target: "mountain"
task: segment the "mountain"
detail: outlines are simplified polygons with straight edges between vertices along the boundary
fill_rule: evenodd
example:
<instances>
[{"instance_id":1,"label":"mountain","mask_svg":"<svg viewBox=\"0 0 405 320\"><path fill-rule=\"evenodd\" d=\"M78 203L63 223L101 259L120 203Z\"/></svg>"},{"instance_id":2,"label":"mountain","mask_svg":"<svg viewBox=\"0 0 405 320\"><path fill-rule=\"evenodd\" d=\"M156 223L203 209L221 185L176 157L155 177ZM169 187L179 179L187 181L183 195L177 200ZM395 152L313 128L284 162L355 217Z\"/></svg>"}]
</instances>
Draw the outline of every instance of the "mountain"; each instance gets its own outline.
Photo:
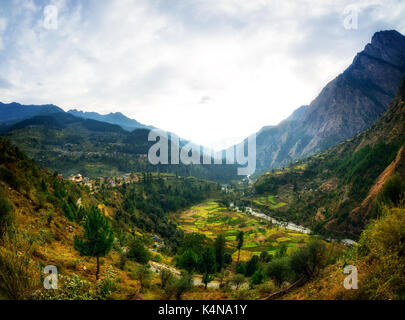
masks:
<instances>
[{"instance_id":1,"label":"mountain","mask_svg":"<svg viewBox=\"0 0 405 320\"><path fill-rule=\"evenodd\" d=\"M283 121L291 121L299 119L308 109L310 107L307 105L303 105L305 106L302 106L297 109L286 119Z\"/></svg>"},{"instance_id":2,"label":"mountain","mask_svg":"<svg viewBox=\"0 0 405 320\"><path fill-rule=\"evenodd\" d=\"M0 123L4 125L8 125L30 118L38 115L42 115L59 112L64 112L62 109L52 104L48 105L22 105L18 103L14 102L13 103L5 104L0 102Z\"/></svg>"},{"instance_id":3,"label":"mountain","mask_svg":"<svg viewBox=\"0 0 405 320\"><path fill-rule=\"evenodd\" d=\"M254 185L255 194L253 197L257 206L264 211L276 217L308 226L316 232L345 236L357 236L370 220L379 216L381 209L378 203L378 195L389 178L396 175L400 180L405 181L405 79L403 78L395 98L384 115L368 129L354 137L347 140L324 152L296 162L281 170L273 170L261 176ZM268 203L265 194L277 198L283 205L275 208L273 203Z\"/></svg>"},{"instance_id":4,"label":"mountain","mask_svg":"<svg viewBox=\"0 0 405 320\"><path fill-rule=\"evenodd\" d=\"M257 169L265 170L289 163L294 160L319 152L357 134L371 126L387 109L389 102L393 99L401 78L405 73L405 37L395 30L376 32L372 38L371 43L367 44L363 51L357 54L352 63L345 71L329 83L325 87L310 105L299 108L287 119L276 126L265 127L257 133Z\"/></svg>"},{"instance_id":5,"label":"mountain","mask_svg":"<svg viewBox=\"0 0 405 320\"><path fill-rule=\"evenodd\" d=\"M124 130L121 126L91 119L84 119L65 112L59 112L50 114L36 116L22 121L8 127L2 135L14 143L31 157L42 167L58 171L65 176L80 173L85 176L93 178L101 176L115 176L129 172L163 172L176 173L182 176L191 176L223 182L228 182L236 177L236 166L226 165L185 165L181 163L177 165L151 165L146 157L150 148L155 142L147 140L151 129L137 129L131 132ZM171 140L172 135L168 134L169 156L171 153ZM180 141L182 147L185 141Z\"/></svg>"},{"instance_id":6,"label":"mountain","mask_svg":"<svg viewBox=\"0 0 405 320\"><path fill-rule=\"evenodd\" d=\"M94 112L89 112L79 111L74 109L67 112L75 116L87 119L91 119L121 126L124 129L128 131L132 131L136 129L151 129L152 127L144 125L133 119L131 119L119 112L106 114L107 115L102 115L98 113Z\"/></svg>"},{"instance_id":7,"label":"mountain","mask_svg":"<svg viewBox=\"0 0 405 320\"><path fill-rule=\"evenodd\" d=\"M26 119L41 115L47 115L59 112L65 112L60 108L52 104L46 105L23 105L15 102L6 104L0 102L0 131L6 130L9 126ZM144 125L133 119L131 119L119 112L104 115L94 112L86 112L75 110L69 110L68 113L80 118L95 120L112 124L118 125L125 130L130 131L137 129L152 129L153 127Z\"/></svg>"}]
</instances>

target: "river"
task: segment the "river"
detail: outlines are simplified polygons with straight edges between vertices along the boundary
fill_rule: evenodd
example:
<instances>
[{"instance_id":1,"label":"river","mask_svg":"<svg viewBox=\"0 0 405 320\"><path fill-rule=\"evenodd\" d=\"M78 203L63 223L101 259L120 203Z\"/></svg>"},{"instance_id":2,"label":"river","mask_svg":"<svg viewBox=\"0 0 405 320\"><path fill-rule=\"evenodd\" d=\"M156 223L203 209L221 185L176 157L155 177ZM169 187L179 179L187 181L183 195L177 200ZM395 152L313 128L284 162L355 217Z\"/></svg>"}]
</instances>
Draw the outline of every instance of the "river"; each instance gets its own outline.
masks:
<instances>
[{"instance_id":1,"label":"river","mask_svg":"<svg viewBox=\"0 0 405 320\"><path fill-rule=\"evenodd\" d=\"M310 234L311 230L305 227L298 225L295 224L291 222L286 222L278 221L278 220L263 213L258 212L254 211L251 207L246 207L245 209L246 213L250 214L251 215L271 222L272 223L288 230L296 231L305 234ZM342 239L340 242L348 246L356 245L357 244L354 240L348 239ZM241 212L238 207L234 206L233 202L232 204L231 202L231 208L234 208L236 211ZM332 241L340 241L338 239L329 238L327 240Z\"/></svg>"}]
</instances>

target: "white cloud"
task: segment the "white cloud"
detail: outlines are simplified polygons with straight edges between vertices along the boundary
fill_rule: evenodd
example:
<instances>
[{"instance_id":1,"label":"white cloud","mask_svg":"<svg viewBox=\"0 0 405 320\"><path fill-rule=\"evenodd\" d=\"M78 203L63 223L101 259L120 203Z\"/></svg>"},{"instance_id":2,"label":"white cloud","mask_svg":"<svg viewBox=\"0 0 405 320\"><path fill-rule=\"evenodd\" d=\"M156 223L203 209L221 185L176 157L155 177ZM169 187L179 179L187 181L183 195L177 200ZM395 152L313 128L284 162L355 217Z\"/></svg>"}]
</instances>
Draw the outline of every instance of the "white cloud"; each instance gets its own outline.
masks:
<instances>
[{"instance_id":1,"label":"white cloud","mask_svg":"<svg viewBox=\"0 0 405 320\"><path fill-rule=\"evenodd\" d=\"M4 49L3 40L2 38L7 26L7 20L4 18L0 18L0 50L3 50Z\"/></svg>"},{"instance_id":2,"label":"white cloud","mask_svg":"<svg viewBox=\"0 0 405 320\"><path fill-rule=\"evenodd\" d=\"M353 57L370 39L372 34L382 28L396 28L404 33L404 5L393 0L380 5L378 1L360 1L359 30L344 30L342 23L344 7L354 1L308 1L224 0L165 1L160 0L72 2L74 1L50 1L59 8L58 30L43 29L42 9L49 2L15 1L10 6L9 22L13 27L13 32L7 33L9 50L0 54L0 72L10 85L0 89L3 101L18 101L24 103L54 103L66 109L79 108L89 111L110 112L120 111L142 122L169 130L194 141L211 145L251 134L265 125L276 124L301 105L309 103L324 85L350 64ZM391 4L395 12L388 9Z\"/></svg>"}]
</instances>

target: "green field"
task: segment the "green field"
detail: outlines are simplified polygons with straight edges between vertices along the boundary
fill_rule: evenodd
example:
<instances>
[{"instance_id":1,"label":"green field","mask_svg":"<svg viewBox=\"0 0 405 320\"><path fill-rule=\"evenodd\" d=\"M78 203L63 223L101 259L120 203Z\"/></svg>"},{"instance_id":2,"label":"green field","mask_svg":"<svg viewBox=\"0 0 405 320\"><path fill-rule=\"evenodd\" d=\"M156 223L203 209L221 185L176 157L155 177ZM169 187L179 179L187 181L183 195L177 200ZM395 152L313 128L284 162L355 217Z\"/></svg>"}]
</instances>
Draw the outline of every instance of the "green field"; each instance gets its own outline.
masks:
<instances>
[{"instance_id":1,"label":"green field","mask_svg":"<svg viewBox=\"0 0 405 320\"><path fill-rule=\"evenodd\" d=\"M271 209L278 209L288 204L284 202L277 202L274 195L269 195L267 196L260 196L253 200L255 204L257 204L261 206L266 206L270 208Z\"/></svg>"},{"instance_id":2,"label":"green field","mask_svg":"<svg viewBox=\"0 0 405 320\"><path fill-rule=\"evenodd\" d=\"M266 221L252 216L246 213L242 213L230 211L213 201L206 201L180 213L176 217L177 222L182 229L187 233L196 232L204 234L209 238L213 239L219 234L224 234L226 238L228 247L236 250L236 236L239 230L244 230L244 243L241 253L241 260L247 260L254 254L260 255L261 251L266 251L274 255L279 247L284 244L291 250L298 246L301 246L310 239L308 235L283 229L279 227L271 225ZM267 201L274 201L274 199L269 197Z\"/></svg>"}]
</instances>

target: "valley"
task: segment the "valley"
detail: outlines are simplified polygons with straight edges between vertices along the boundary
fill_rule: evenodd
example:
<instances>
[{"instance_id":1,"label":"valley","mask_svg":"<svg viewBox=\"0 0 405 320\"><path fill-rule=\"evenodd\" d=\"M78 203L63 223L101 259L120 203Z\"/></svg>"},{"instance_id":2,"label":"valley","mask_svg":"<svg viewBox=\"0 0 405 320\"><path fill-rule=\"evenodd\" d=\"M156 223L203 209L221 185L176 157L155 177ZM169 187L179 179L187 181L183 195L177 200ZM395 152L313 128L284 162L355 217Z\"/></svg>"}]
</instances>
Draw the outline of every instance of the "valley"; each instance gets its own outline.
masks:
<instances>
[{"instance_id":1,"label":"valley","mask_svg":"<svg viewBox=\"0 0 405 320\"><path fill-rule=\"evenodd\" d=\"M405 293L405 37L395 30L376 32L370 42L354 59L352 64L325 87L309 106L301 107L277 126L265 127L257 135L257 172L251 176L239 176L235 164L202 164L150 163L147 154L153 144L148 138L152 128L118 113L102 114L73 110L66 112L54 105L0 104L0 298L14 300L243 300L301 299L404 300ZM349 290L342 285L346 266L358 267L359 289ZM187 141L168 134L158 141L169 146L170 160ZM55 291L44 287L47 266L56 267L59 287ZM195 158L205 157L199 152Z\"/></svg>"},{"instance_id":2,"label":"valley","mask_svg":"<svg viewBox=\"0 0 405 320\"><path fill-rule=\"evenodd\" d=\"M192 207L188 210L184 211L177 215L176 221L179 225L186 233L190 233L194 232L202 234L213 240L219 234L225 234L226 244L228 248L235 251L232 255L233 260L237 259L238 253L236 252L237 238L237 234L240 230L244 232L244 243L240 253L240 261L247 261L254 255L259 256L264 251L273 256L284 246L287 250L292 250L296 247L304 246L308 241L310 237L308 234L296 232L279 226L273 221L267 221L259 213L257 217L253 213L243 212L239 212L223 207L214 201L211 200Z\"/></svg>"}]
</instances>

